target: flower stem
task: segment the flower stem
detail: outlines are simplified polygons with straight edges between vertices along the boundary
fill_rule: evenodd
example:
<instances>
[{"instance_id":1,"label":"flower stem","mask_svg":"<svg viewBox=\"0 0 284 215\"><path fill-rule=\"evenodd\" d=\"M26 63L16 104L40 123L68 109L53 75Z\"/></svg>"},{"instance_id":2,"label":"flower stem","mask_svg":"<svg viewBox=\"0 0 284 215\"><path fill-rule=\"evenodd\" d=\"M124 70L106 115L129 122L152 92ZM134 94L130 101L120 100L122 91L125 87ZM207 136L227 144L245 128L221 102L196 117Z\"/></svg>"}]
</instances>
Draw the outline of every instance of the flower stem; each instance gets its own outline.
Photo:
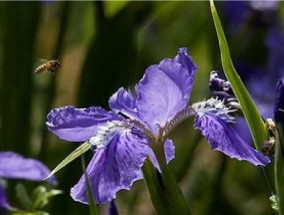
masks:
<instances>
[{"instance_id":1,"label":"flower stem","mask_svg":"<svg viewBox=\"0 0 284 215\"><path fill-rule=\"evenodd\" d=\"M159 164L162 174L157 171L153 170L153 166L152 164L151 177L150 179L149 163L148 167L144 167L143 170L144 176L149 193L155 209L158 214L170 214L174 215L179 214L191 214L186 201L180 189L177 184L175 179L172 173L168 167L165 156L164 148L164 144L154 142L152 145L152 148ZM152 186L155 184L154 189Z\"/></svg>"}]
</instances>

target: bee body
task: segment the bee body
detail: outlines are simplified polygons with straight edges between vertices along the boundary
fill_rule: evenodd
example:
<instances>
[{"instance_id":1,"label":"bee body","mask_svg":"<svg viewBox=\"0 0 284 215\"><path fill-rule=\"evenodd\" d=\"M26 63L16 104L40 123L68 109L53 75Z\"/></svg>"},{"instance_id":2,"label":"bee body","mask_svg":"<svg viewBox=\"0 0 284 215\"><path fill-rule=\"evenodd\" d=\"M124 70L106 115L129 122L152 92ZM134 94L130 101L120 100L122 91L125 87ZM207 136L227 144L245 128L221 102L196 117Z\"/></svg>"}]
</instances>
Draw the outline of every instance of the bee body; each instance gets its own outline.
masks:
<instances>
[{"instance_id":1,"label":"bee body","mask_svg":"<svg viewBox=\"0 0 284 215\"><path fill-rule=\"evenodd\" d=\"M57 59L48 61L47 62L42 64L35 69L35 73L38 74L45 72L48 72L53 73L60 67L60 63L59 59Z\"/></svg>"}]
</instances>

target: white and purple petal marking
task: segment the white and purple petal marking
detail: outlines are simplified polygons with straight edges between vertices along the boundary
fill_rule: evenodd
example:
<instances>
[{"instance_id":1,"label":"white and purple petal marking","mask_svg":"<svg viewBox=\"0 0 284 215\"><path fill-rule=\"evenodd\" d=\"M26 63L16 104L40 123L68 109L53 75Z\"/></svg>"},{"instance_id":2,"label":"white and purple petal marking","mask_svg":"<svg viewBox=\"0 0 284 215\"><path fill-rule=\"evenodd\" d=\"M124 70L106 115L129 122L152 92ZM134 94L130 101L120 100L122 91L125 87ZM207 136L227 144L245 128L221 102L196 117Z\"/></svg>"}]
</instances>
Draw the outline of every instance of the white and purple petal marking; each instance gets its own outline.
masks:
<instances>
[{"instance_id":1,"label":"white and purple petal marking","mask_svg":"<svg viewBox=\"0 0 284 215\"><path fill-rule=\"evenodd\" d=\"M106 138L110 141L107 143L104 141L104 147L100 144L86 170L91 186L96 203L101 204L110 201L116 197L116 193L121 189L125 189L129 190L133 182L142 178L141 166L143 165L144 161L148 155L150 149L145 138L138 133L137 134L129 129L124 129L126 130L115 132L111 132L111 138ZM71 190L71 195L74 200L84 203L88 203L85 176L83 175L80 180ZM96 139L95 143L98 143Z\"/></svg>"},{"instance_id":2,"label":"white and purple petal marking","mask_svg":"<svg viewBox=\"0 0 284 215\"><path fill-rule=\"evenodd\" d=\"M217 108L213 111L205 105L203 110L199 107L202 105L197 105L193 105L196 112L195 121L194 127L201 130L202 134L207 138L213 150L217 150L223 153L232 158L235 158L239 160L243 160L247 161L256 166L263 166L267 165L270 161L268 157L259 152L253 148L241 138L239 134L235 131L229 123L231 119L224 110L219 113ZM212 103L212 101L208 103Z\"/></svg>"},{"instance_id":3,"label":"white and purple petal marking","mask_svg":"<svg viewBox=\"0 0 284 215\"><path fill-rule=\"evenodd\" d=\"M149 156L156 168L160 170L159 166L151 149L148 144L147 140L141 132L135 128L132 128L124 122L118 121L110 121L99 127L95 136L88 141L94 148L95 153L86 170L91 184L91 189L97 204L102 204L111 201L116 197L116 193L121 189L125 189L129 190L131 186L134 182L143 178L141 168L146 158ZM71 190L71 195L73 199L82 203L88 203L85 176L83 175L80 180ZM166 158L168 162L174 158L174 147L172 141L168 140L165 144L165 150Z\"/></svg>"}]
</instances>

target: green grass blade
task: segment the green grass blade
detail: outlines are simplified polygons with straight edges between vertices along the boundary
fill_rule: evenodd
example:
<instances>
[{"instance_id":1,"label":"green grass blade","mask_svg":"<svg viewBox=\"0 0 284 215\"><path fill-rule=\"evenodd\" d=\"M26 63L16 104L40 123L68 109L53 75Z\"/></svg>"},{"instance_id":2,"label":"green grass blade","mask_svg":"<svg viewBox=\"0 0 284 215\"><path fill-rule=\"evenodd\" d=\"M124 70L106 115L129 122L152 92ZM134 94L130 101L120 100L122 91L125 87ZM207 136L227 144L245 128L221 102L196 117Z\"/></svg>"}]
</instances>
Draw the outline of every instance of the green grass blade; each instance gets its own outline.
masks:
<instances>
[{"instance_id":1,"label":"green grass blade","mask_svg":"<svg viewBox=\"0 0 284 215\"><path fill-rule=\"evenodd\" d=\"M84 176L86 181L87 193L88 198L89 202L89 207L90 215L98 215L99 213L98 214L98 209L95 203L91 189L91 188L87 172L86 173L86 169L84 157L82 154L81 158L82 164L82 168L84 172Z\"/></svg>"},{"instance_id":2,"label":"green grass blade","mask_svg":"<svg viewBox=\"0 0 284 215\"><path fill-rule=\"evenodd\" d=\"M258 110L242 81L236 71L233 64L231 59L229 50L224 32L217 12L214 4L213 0L210 0L210 6L213 19L218 38L221 56L221 60L224 72L240 104L245 117L250 129L254 142L256 148L259 149L265 139L267 139L267 134L264 123L260 114Z\"/></svg>"},{"instance_id":3,"label":"green grass blade","mask_svg":"<svg viewBox=\"0 0 284 215\"><path fill-rule=\"evenodd\" d=\"M164 197L165 196L162 188L158 180L157 179L158 174L155 168L149 159L147 159L144 164L142 168L144 179L147 189L151 199L151 201L155 209L155 210L158 215L163 214L167 214L169 213L167 207L168 204Z\"/></svg>"},{"instance_id":4,"label":"green grass blade","mask_svg":"<svg viewBox=\"0 0 284 215\"><path fill-rule=\"evenodd\" d=\"M85 153L87 151L91 148L91 145L88 143L86 142L82 144L77 148L70 154L61 162L56 167L44 180L48 179L49 178L61 169L74 160L78 157Z\"/></svg>"},{"instance_id":5,"label":"green grass blade","mask_svg":"<svg viewBox=\"0 0 284 215\"><path fill-rule=\"evenodd\" d=\"M277 195L276 199L277 207L278 205L279 215L284 214L284 164L283 166L284 160L284 156L283 158L284 150L283 146L284 142L284 138L283 131L284 127L282 123L277 123L277 130L278 130L276 138L275 155L274 172L275 170L275 186Z\"/></svg>"}]
</instances>

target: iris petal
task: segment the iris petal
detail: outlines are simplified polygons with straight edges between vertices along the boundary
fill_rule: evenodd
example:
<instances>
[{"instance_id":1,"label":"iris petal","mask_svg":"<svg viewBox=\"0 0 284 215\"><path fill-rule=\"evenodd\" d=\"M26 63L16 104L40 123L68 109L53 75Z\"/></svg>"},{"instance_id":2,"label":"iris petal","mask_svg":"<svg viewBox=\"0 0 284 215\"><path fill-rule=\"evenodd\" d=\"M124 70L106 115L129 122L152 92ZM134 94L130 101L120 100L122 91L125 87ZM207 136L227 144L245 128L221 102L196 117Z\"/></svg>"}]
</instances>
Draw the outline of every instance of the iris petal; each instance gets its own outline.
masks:
<instances>
[{"instance_id":1,"label":"iris petal","mask_svg":"<svg viewBox=\"0 0 284 215\"><path fill-rule=\"evenodd\" d=\"M223 153L232 158L235 158L239 160L244 160L249 162L256 166L265 166L270 162L269 158L265 156L261 153L254 149L242 139L239 135L228 123L217 117L209 113L197 113L195 119L195 128L199 129L202 133L208 140L213 150L217 150Z\"/></svg>"},{"instance_id":2,"label":"iris petal","mask_svg":"<svg viewBox=\"0 0 284 215\"><path fill-rule=\"evenodd\" d=\"M146 140L138 134L129 131L131 130L126 130L118 134L103 148L96 151L86 170L91 186L91 187L96 203L101 204L110 201L116 197L116 193L121 189L125 189L129 190L132 184L143 177L141 171L141 167L149 152L149 147L146 142ZM82 203L88 203L88 200L86 192L86 183L84 174L79 181L71 190L71 195L73 199Z\"/></svg>"},{"instance_id":3,"label":"iris petal","mask_svg":"<svg viewBox=\"0 0 284 215\"><path fill-rule=\"evenodd\" d=\"M1 152L0 155L0 178L28 179L26 180L40 181L42 180L49 175L50 171L47 167L37 160L24 158L20 155L13 152ZM54 178L49 182L54 182L55 184L55 180Z\"/></svg>"},{"instance_id":4,"label":"iris petal","mask_svg":"<svg viewBox=\"0 0 284 215\"><path fill-rule=\"evenodd\" d=\"M137 117L136 101L135 100L132 94L123 88L119 88L117 92L110 97L109 101L109 105L112 110L116 113L121 113L130 118L136 119Z\"/></svg>"},{"instance_id":5,"label":"iris petal","mask_svg":"<svg viewBox=\"0 0 284 215\"><path fill-rule=\"evenodd\" d=\"M58 136L62 139L69 141L78 142L86 141L93 136L97 129L98 125L106 122L112 120L123 120L118 115L112 112L107 111L100 107L78 108L71 106L65 106L67 107L57 108L51 110L47 117L47 121L46 123L49 130L53 133Z\"/></svg>"},{"instance_id":6,"label":"iris petal","mask_svg":"<svg viewBox=\"0 0 284 215\"><path fill-rule=\"evenodd\" d=\"M137 97L137 103L138 114L141 120L148 124L148 125L154 134L158 134L159 128L165 126L167 122L171 120L179 111L186 107L189 99L189 95L192 87L194 74L195 74L196 68L187 54L185 49L180 49L178 56L174 59L165 59L158 65L152 65L147 69L145 74L136 87Z\"/></svg>"}]
</instances>

